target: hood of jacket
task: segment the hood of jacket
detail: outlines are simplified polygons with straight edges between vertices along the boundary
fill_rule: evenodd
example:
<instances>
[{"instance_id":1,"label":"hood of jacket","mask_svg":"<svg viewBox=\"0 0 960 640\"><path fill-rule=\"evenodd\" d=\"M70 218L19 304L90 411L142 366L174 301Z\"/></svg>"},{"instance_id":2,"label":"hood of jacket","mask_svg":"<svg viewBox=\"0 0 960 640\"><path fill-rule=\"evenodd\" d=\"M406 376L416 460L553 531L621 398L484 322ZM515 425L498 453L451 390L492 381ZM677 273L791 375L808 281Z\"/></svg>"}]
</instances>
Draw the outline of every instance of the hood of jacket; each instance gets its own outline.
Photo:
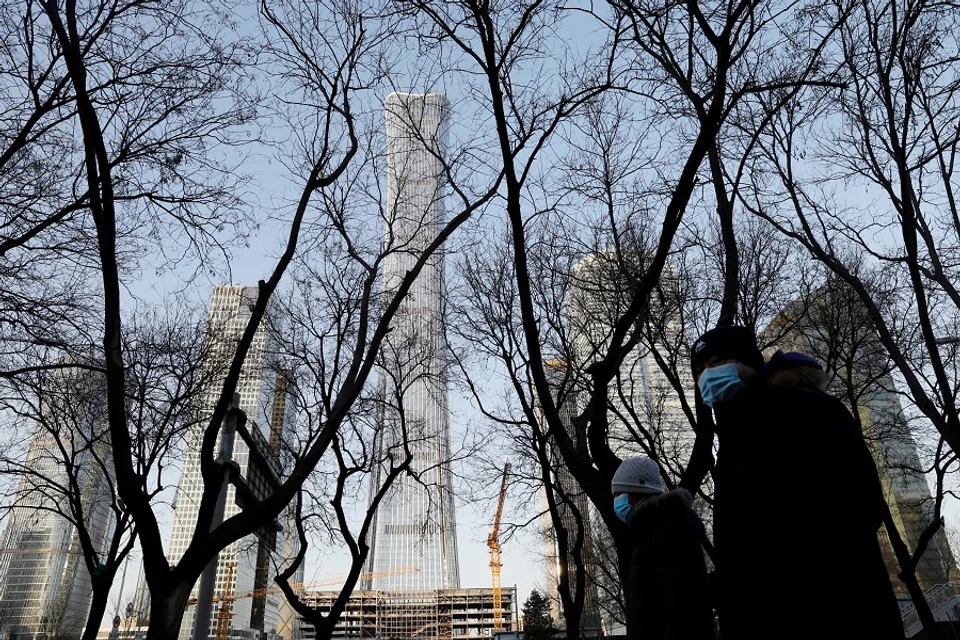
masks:
<instances>
[{"instance_id":1,"label":"hood of jacket","mask_svg":"<svg viewBox=\"0 0 960 640\"><path fill-rule=\"evenodd\" d=\"M667 514L676 510L682 510L690 507L693 503L692 495L686 489L676 489L649 498L635 505L631 512L628 520L630 528L637 528L646 526Z\"/></svg>"},{"instance_id":2,"label":"hood of jacket","mask_svg":"<svg viewBox=\"0 0 960 640\"><path fill-rule=\"evenodd\" d=\"M757 411L763 413L771 408L765 405L764 399L780 402L779 396L771 396L770 392L793 390L807 390L823 392L826 387L828 378L821 365L814 359L801 353L777 351L757 373L757 377L748 383L745 393L732 400L714 405L716 433L722 439L737 439L742 436L749 437L743 429L745 423L749 424L757 418Z\"/></svg>"},{"instance_id":3,"label":"hood of jacket","mask_svg":"<svg viewBox=\"0 0 960 640\"><path fill-rule=\"evenodd\" d=\"M757 382L763 386L772 389L804 388L811 389L825 390L828 382L828 377L823 368L816 360L802 353L777 351L758 373Z\"/></svg>"}]
</instances>

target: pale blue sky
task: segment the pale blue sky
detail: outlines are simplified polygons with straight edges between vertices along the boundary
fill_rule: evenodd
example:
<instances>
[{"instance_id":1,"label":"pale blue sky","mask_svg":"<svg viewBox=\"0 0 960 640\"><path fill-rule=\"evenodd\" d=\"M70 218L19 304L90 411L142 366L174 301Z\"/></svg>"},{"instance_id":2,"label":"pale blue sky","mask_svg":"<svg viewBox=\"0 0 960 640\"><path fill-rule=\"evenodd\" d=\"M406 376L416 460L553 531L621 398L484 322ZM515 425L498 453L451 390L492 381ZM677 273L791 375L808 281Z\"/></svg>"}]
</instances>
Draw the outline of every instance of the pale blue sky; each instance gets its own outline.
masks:
<instances>
[{"instance_id":1,"label":"pale blue sky","mask_svg":"<svg viewBox=\"0 0 960 640\"><path fill-rule=\"evenodd\" d=\"M285 219L290 218L290 203L298 194L299 184L291 178L287 167L274 156L274 149L263 144L246 148L233 160L254 177L247 190L264 220L256 232L246 239L248 247L232 247L230 263L217 273L202 275L179 295L202 313L205 309L211 287L216 284L254 285L258 279L267 277L286 233ZM422 65L413 48L401 53L397 61L398 71L390 86L366 97L361 109L374 116L382 109L380 102L391 89L416 91L445 90L451 98L454 111L451 135L454 143L490 139L482 111L465 97L465 88L444 77L439 79L431 75L436 68ZM486 536L489 531L494 504L491 498L475 504L465 504L462 498L458 499L457 519L461 586L466 587L488 587L491 583ZM532 588L542 588L545 575L539 525L534 524L502 544L503 585L517 585L521 603ZM167 298L172 290L182 290L179 273L156 278L145 273L129 287L133 294L148 303L155 303ZM306 571L306 581L344 574L348 561L347 554L325 549L311 554ZM451 407L454 442L458 442L479 426L478 411L464 398L452 393ZM584 50L596 46L600 40L597 31L582 14L577 19L569 21L560 34L573 49ZM540 505L532 499L523 510L517 508L518 497L509 493L504 520L516 522L529 519ZM136 556L129 568L123 595L119 600L124 604L132 598L139 572L139 560ZM503 221L493 210L486 219L491 228L497 228ZM257 30L254 20L250 19L241 26L240 32ZM266 129L268 134L281 138L285 135L281 126ZM461 497L465 492L458 478L454 486ZM366 504L366 494L358 498L358 508ZM498 478L490 478L490 485L498 485ZM956 519L956 510L951 506L951 518ZM170 519L167 513L166 525L169 536ZM119 595L119 579L113 591ZM470 469L457 469L469 475Z\"/></svg>"}]
</instances>

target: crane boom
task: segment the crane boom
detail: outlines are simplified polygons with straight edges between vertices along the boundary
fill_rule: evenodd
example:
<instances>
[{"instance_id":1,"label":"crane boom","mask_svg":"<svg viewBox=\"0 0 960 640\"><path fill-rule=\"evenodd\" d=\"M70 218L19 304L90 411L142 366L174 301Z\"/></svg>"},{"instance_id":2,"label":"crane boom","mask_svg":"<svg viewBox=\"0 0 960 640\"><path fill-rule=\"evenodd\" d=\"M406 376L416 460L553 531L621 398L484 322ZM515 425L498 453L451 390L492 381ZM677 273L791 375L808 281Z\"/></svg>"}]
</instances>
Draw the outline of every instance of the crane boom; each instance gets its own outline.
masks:
<instances>
[{"instance_id":1,"label":"crane boom","mask_svg":"<svg viewBox=\"0 0 960 640\"><path fill-rule=\"evenodd\" d=\"M499 530L511 468L511 464L507 462L504 467L498 504L491 532L488 536L487 542L491 557L490 564L492 576L493 588L494 633L503 631L503 616L501 574L501 551L499 541Z\"/></svg>"},{"instance_id":2,"label":"crane boom","mask_svg":"<svg viewBox=\"0 0 960 640\"><path fill-rule=\"evenodd\" d=\"M508 461L505 465L503 473L501 486L496 514L495 515L492 531L489 538L496 540L498 539L499 530L507 489L509 474L511 470L511 465Z\"/></svg>"}]
</instances>

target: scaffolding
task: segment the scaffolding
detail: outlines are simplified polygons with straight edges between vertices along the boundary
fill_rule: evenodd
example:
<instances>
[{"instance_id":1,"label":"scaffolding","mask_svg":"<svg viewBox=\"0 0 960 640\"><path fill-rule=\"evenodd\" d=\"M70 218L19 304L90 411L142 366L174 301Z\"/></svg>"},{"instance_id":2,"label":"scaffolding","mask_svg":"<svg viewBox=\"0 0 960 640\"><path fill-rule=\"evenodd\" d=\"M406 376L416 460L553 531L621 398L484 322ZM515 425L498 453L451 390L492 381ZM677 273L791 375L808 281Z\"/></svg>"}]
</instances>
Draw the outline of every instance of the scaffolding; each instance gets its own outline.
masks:
<instances>
[{"instance_id":1,"label":"scaffolding","mask_svg":"<svg viewBox=\"0 0 960 640\"><path fill-rule=\"evenodd\" d=\"M479 640L493 637L495 633L497 611L493 589L448 589L421 591L389 591L367 590L353 593L334 631L333 640L358 640L363 639L392 640ZM505 629L517 630L516 588L503 589L501 602ZM304 601L312 608L327 615L340 592L334 591L313 591L304 594ZM312 626L301 620L301 639L312 640L315 632Z\"/></svg>"},{"instance_id":2,"label":"scaffolding","mask_svg":"<svg viewBox=\"0 0 960 640\"><path fill-rule=\"evenodd\" d=\"M408 591L402 592L382 593L378 609L378 637L382 640L449 640L452 636L452 619L449 603L450 597L441 591Z\"/></svg>"}]
</instances>

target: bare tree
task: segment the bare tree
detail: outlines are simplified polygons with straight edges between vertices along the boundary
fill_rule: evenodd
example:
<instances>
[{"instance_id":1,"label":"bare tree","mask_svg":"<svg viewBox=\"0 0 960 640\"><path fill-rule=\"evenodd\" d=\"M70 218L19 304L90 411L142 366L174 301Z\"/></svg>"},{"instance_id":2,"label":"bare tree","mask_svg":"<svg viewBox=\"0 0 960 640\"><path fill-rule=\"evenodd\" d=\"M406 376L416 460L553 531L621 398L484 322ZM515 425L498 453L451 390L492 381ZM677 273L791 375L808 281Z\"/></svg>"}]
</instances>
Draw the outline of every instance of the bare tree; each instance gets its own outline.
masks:
<instances>
[{"instance_id":1,"label":"bare tree","mask_svg":"<svg viewBox=\"0 0 960 640\"><path fill-rule=\"evenodd\" d=\"M381 504L403 484L418 485L414 491L424 491L433 503L420 526L425 530L437 524L429 519L442 510L445 487L436 481L453 461L444 455L427 462L417 449L439 450L441 434L434 434L408 406L417 385L443 385L449 373L435 370L434 352L422 348L423 341L437 337L407 330L401 337L392 336L383 346L377 362L377 376L365 386L331 445L332 459L317 468L298 496L293 522L298 543L296 555L278 573L276 580L292 608L314 627L319 638L331 637L356 588L368 580L363 573L370 559L370 544ZM348 282L359 288L368 276L359 263L349 261L336 265L323 258L315 262L303 260L295 274L295 294L285 296L277 334L283 361L296 387L296 413L305 420L287 440L289 464L294 464L305 443L310 443L323 427L322 417L335 399L336 383L350 363L350 345L356 326L353 316L361 312L361 298ZM349 550L351 566L328 614L316 610L292 578L302 571L308 548L330 545ZM339 211L344 202L330 197L326 205ZM392 291L383 291L385 304L392 300ZM388 219L387 246L393 240ZM364 492L370 496L365 505L360 505ZM406 244L387 252L407 250ZM374 208L382 204L379 200L371 203Z\"/></svg>"},{"instance_id":2,"label":"bare tree","mask_svg":"<svg viewBox=\"0 0 960 640\"><path fill-rule=\"evenodd\" d=\"M19 456L19 447L13 446L2 458L2 470L12 490L8 507L14 511L7 528L6 556L8 565L21 552L30 554L31 513L45 512L44 527L70 530L71 548L58 551L69 555L67 563L74 583L49 584L50 594L59 591L60 616L69 614L72 620L51 618L52 632L69 634L71 623L76 633L85 626L84 638L94 637L100 628L114 578L136 541L136 529L123 502L118 499L104 400L103 366L95 356L65 356L55 363L5 380L2 407L10 419L10 434L30 433L21 426L36 424L25 460ZM202 350L201 332L180 313L164 318L143 318L129 327L127 351L132 355L126 373L125 400L136 437L132 458L146 493L159 495L184 444L184 435L199 416L198 400L214 380L200 363L208 361ZM51 537L42 553L56 555L58 542ZM89 609L75 603L85 603L83 589L90 589ZM21 608L14 591L7 607ZM17 578L7 569L8 582L13 585Z\"/></svg>"},{"instance_id":3,"label":"bare tree","mask_svg":"<svg viewBox=\"0 0 960 640\"><path fill-rule=\"evenodd\" d=\"M821 54L845 14L826 10L805 26L812 32L821 27L811 51L778 59L778 45L796 34L779 26L800 7L781 8L759 3L655 6L615 3L609 16L594 14L610 31L609 47L574 75L581 83L561 89L561 98L551 101L551 86L511 76L525 58L535 59L564 13L549 3L535 3L517 13L468 2L441 8L431 3L411 3L430 19L438 41L446 43L477 71L485 84L480 94L492 115L500 153L495 162L505 170L504 208L510 224L509 251L493 251L488 273L504 269L514 283L482 289L482 302L475 311L484 324L501 323L501 329L476 327L474 341L491 340L483 354L501 359L523 417L512 424L540 424L612 535L622 571L629 546L626 529L613 513L608 484L620 460L611 441L613 419L639 427L636 433L622 435L624 441L657 443L658 434L627 384L631 372L621 373L626 356L654 334L674 348L661 354L661 361L687 377L684 333L672 327L668 337L655 309L669 307L671 274L664 272L686 209L697 189L701 165L738 106L759 96L792 91L808 83L836 85L820 76ZM547 361L564 359L578 349L566 316L568 297L575 297L579 270L581 291L598 284L597 308L584 309L587 316L601 316L604 337L581 331L580 360L573 378L581 394L583 411L571 430L583 435L584 446L577 446L563 424L545 370ZM586 174L563 184L571 197L590 196L599 206L598 224L577 228L581 212L564 216L564 201L544 178L539 155L551 146L547 135L561 130L579 110L587 114L581 131L588 140L599 142L569 163ZM622 149L628 134L616 135L615 119L592 118L587 106L612 89L632 97L631 107L652 114L643 125L661 127L665 138L650 140L652 149ZM702 434L685 482L697 490L709 466L712 438L708 413L686 401L686 417ZM693 385L677 376L664 380L663 393L683 395ZM646 169L657 178L648 185L631 185ZM602 279L583 266L592 260L607 277ZM641 222L658 209L667 211L653 223ZM617 103L605 117L626 111ZM536 95L535 109L522 108ZM754 132L768 125L767 120L755 124ZM649 448L659 457L663 446ZM724 314L730 315L727 294ZM510 268L497 266L510 259Z\"/></svg>"},{"instance_id":4,"label":"bare tree","mask_svg":"<svg viewBox=\"0 0 960 640\"><path fill-rule=\"evenodd\" d=\"M250 98L242 91L237 68L246 53L198 23L209 17L179 5L160 8L153 3L102 3L64 6L75 22L75 39L85 60L85 97L100 109L104 136L112 152L105 160L114 178L113 191L121 210L117 223L121 274L128 276L145 267L160 272L193 262L200 256L212 267L216 254L247 226L234 190L244 179L213 154L241 141L236 136L251 120ZM47 9L58 11L56 3L11 3L3 13L3 74L4 113L0 136L0 171L4 175L0 201L0 297L4 326L3 355L25 352L35 343L67 345L74 339L90 343L99 339L89 328L95 314L86 292L100 289L94 224L88 214L91 198L88 184L83 180L85 156L78 128L78 99L65 49L50 21Z\"/></svg>"},{"instance_id":5,"label":"bare tree","mask_svg":"<svg viewBox=\"0 0 960 640\"><path fill-rule=\"evenodd\" d=\"M304 597L301 588L289 581L301 569L310 543L311 518L320 518L321 507L314 506L304 513L304 496L299 497L296 506L295 524L299 541L299 551L291 563L277 574L277 582L288 601L299 616L314 626L318 638L331 638L360 579L369 555L369 537L370 529L382 500L401 474L408 472L412 455L408 453L404 458L396 462L389 462L389 467L381 485L371 489L372 497L370 503L364 511L359 528L355 532L348 519L349 503L344 505L344 498L353 476L360 473L372 474L372 469L365 465L370 460L348 459L335 443L333 449L340 469L335 478L335 488L328 504L333 510L333 521L320 525L320 532L332 538L335 542L346 546L350 553L350 568L332 608L326 615L312 607ZM315 504L324 501L314 497Z\"/></svg>"},{"instance_id":6,"label":"bare tree","mask_svg":"<svg viewBox=\"0 0 960 640\"><path fill-rule=\"evenodd\" d=\"M132 266L138 240L156 239L153 255L181 249L178 239L197 250L199 264L207 265L206 247L218 247L220 227L241 195L234 188L231 172L219 173L208 140L230 143L232 126L250 114L238 72L256 51L214 27L219 16L187 3L103 2L80 5L73 1L39 3L58 65L65 69L82 138L74 177L86 195L82 209L91 247L103 302L92 338L102 340L108 422L117 493L140 537L151 600L151 637L175 637L192 586L210 559L229 544L262 528L283 511L329 448L366 383L395 313L421 270L445 239L490 197L488 185L476 193L457 195L465 206L434 232L381 310L375 291L384 258L379 246L372 254L354 242L359 231L335 211L319 209L340 255L360 266L360 298L339 378L331 378L332 401L323 407L322 426L303 450L282 485L272 494L210 532L211 519L225 469L214 461L214 447L247 354L273 294L296 253L304 223L315 212L314 196L341 180L361 147L353 95L372 86L381 73L382 38L391 22L378 23L373 7L340 2L309 7L264 3L259 7L273 43L268 53L296 97L286 104L301 115L290 124L309 124L313 134L299 139L301 153L289 162L301 184L284 248L270 276L259 283L259 294L242 338L231 356L217 404L208 416L200 454L204 490L194 537L175 567L164 555L154 497L134 459L140 440L126 401L127 371L133 363L124 342L123 275ZM138 174L123 167L131 138L154 153L137 156L146 165ZM100 75L116 69L132 89L101 92ZM167 220L182 233L146 235L142 220ZM150 146L155 134L177 128L176 144ZM173 184L174 197L164 197L163 189L139 190L143 179L154 185ZM190 198L194 183L204 198Z\"/></svg>"},{"instance_id":7,"label":"bare tree","mask_svg":"<svg viewBox=\"0 0 960 640\"><path fill-rule=\"evenodd\" d=\"M416 425L407 425L403 403L406 386L380 382L376 393L358 403L356 411L331 446L336 468L317 470L318 477L300 492L293 520L298 541L298 553L277 575L276 580L285 597L298 615L314 626L318 638L332 637L354 591L362 579L370 556L371 533L381 505L391 492L399 489L398 481L418 483L436 467L450 464L450 460L438 460L428 469L414 467L414 448L423 444L418 439ZM314 607L304 595L302 586L289 581L302 570L309 547L325 544L346 547L350 555L350 567L330 610L325 614ZM386 432L384 416L389 413L398 418L401 435ZM357 498L366 484L369 501L361 507ZM419 567L398 567L397 570L419 570ZM378 396L386 389L392 390L386 398ZM436 523L422 522L424 528ZM440 489L432 485L427 491Z\"/></svg>"},{"instance_id":8,"label":"bare tree","mask_svg":"<svg viewBox=\"0 0 960 640\"><path fill-rule=\"evenodd\" d=\"M629 546L626 529L613 512L608 486L620 459L608 443L610 399L615 392L614 382L626 355L641 342L643 334L634 327L644 326L684 213L695 190L700 167L734 107L748 96L815 81L821 50L830 35L818 40L811 56L791 65L757 65L757 59L776 59L773 43L786 36L779 28L779 9L762 4L701 6L692 4L659 7L625 4L615 6L617 21L611 24L619 46L627 39L637 52L635 66L655 78L647 91L655 92L650 103L677 117L688 117L694 133L692 143L682 140L683 155L673 155L668 186L657 204L667 211L658 226L651 226L649 243L643 242L645 258L637 261L639 277L634 278L623 308L616 319L609 339L589 369L589 397L576 429L586 431L590 457L581 456L563 434L555 407L543 399L545 419L556 436L566 464L588 495L613 537L623 575ZM548 387L543 368L543 324L531 283L536 281L530 258L530 226L520 204L521 183L513 200L508 196L507 210L511 223L518 298L524 334L524 346L538 398L546 398ZM827 35L832 33L839 16L823 14ZM702 466L690 481L696 489L707 467ZM516 160L504 152L503 161L509 168ZM712 439L708 433L704 444L708 458ZM509 139L509 128L503 127L503 139ZM698 428L704 425L703 415L698 415ZM495 87L490 94L497 100L499 92ZM533 412L529 402L524 411Z\"/></svg>"},{"instance_id":9,"label":"bare tree","mask_svg":"<svg viewBox=\"0 0 960 640\"><path fill-rule=\"evenodd\" d=\"M901 12L894 3L860 4L843 30L843 52L837 61L837 73L848 79L849 88L837 102L812 94L807 102L796 102L780 114L764 146L765 169L786 191L787 199L772 199L770 191L757 182L753 186L755 211L774 223L782 233L797 240L857 293L877 331L878 336L908 386L912 401L954 449L956 416L948 347L956 316L950 273L943 257L951 253L953 232L936 226L951 224L950 206L938 207L954 199L949 160L957 145L954 128L955 88L939 80L953 65L953 13L937 5L921 3ZM831 164L829 178L852 180L880 195L859 206L833 196L829 181L821 187L799 173L821 169L807 159L819 151ZM861 276L862 269L876 265L890 282L905 283L904 293L891 308L878 298ZM841 114L842 135L834 146L822 147L809 136L834 112ZM908 330L911 324L894 316L905 313L918 322L916 332ZM847 257L862 254L870 261L863 265Z\"/></svg>"},{"instance_id":10,"label":"bare tree","mask_svg":"<svg viewBox=\"0 0 960 640\"><path fill-rule=\"evenodd\" d=\"M751 180L750 208L799 243L856 294L864 313L916 412L933 425L949 450L956 452L960 420L955 401L957 389L955 351L950 344L958 317L951 258L956 249L955 188L952 163L957 149L956 14L951 8L933 3L858 2L841 33L842 37L831 64L848 89L839 95L806 92L778 115L762 145L760 170ZM898 554L907 576L914 570L910 551ZM919 606L923 597L912 588L911 595ZM876 288L874 273L889 285ZM926 614L924 626L932 624L932 615ZM862 198L845 197L862 191Z\"/></svg>"}]
</instances>

